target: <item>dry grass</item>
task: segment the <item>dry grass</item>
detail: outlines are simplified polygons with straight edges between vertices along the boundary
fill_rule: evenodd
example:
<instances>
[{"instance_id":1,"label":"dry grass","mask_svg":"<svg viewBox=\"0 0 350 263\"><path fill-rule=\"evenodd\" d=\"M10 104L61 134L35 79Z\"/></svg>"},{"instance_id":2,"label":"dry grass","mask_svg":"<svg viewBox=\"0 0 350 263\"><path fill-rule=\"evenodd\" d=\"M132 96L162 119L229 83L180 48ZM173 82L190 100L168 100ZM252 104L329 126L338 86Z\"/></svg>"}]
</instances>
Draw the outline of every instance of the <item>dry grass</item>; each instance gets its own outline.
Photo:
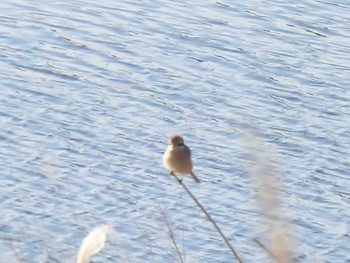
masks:
<instances>
[{"instance_id":1,"label":"dry grass","mask_svg":"<svg viewBox=\"0 0 350 263\"><path fill-rule=\"evenodd\" d=\"M271 159L263 141L259 140L252 130L246 137L244 143L246 149L254 165L249 170L256 180L257 192L256 196L256 201L260 210L260 218L262 224L267 230L263 237L264 239L268 241L268 245L265 245L256 238L252 240L261 248L275 261L279 263L293 263L291 252L293 251L293 240L291 234L291 226L281 208L281 195L282 185L275 169L272 165Z\"/></svg>"},{"instance_id":2,"label":"dry grass","mask_svg":"<svg viewBox=\"0 0 350 263\"><path fill-rule=\"evenodd\" d=\"M160 211L161 215L162 215L167 227L168 233L169 236L173 244L179 259L181 263L185 263L185 260L183 256L180 251L176 241L173 229L168 218L164 209L160 207Z\"/></svg>"}]
</instances>

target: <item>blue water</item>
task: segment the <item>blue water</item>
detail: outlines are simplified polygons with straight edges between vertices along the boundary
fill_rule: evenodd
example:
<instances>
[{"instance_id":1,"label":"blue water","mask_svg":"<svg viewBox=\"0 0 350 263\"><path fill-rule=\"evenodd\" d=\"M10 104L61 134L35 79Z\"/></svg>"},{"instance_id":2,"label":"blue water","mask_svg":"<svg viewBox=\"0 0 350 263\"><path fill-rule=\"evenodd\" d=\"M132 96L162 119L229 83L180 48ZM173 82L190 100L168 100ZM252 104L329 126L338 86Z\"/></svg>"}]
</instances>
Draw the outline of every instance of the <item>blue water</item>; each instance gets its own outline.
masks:
<instances>
[{"instance_id":1,"label":"blue water","mask_svg":"<svg viewBox=\"0 0 350 263\"><path fill-rule=\"evenodd\" d=\"M108 223L113 227L107 246L94 257L94 262L179 262L160 209L165 211L174 231L176 240L187 262L233 262L233 258L215 231L191 200L162 167L161 160L169 134L181 133L192 150L196 173L202 182L199 186L188 179L183 180L222 228L244 262L270 262L267 254L251 240L256 237L265 240L270 228L262 223L261 206L257 200L259 173L252 168L266 161L280 183L280 210L292 236L291 257L300 262L350 262L350 180L349 171L350 121L350 1L261 1L149 1L34 1L6 0L1 2L0 29L0 126L0 164L1 208L0 240L1 262L49 262L51 257L63 262L74 262L82 238L97 225Z\"/></svg>"}]
</instances>

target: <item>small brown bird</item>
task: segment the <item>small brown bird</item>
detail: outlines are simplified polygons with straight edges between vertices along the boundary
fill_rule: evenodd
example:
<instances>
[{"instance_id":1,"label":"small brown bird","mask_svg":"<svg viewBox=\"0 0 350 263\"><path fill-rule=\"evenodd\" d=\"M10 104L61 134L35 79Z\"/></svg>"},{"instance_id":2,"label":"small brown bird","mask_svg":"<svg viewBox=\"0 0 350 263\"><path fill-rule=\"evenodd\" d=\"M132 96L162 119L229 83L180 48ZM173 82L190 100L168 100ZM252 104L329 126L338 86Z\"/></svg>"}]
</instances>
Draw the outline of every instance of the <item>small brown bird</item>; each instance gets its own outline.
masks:
<instances>
[{"instance_id":1,"label":"small brown bird","mask_svg":"<svg viewBox=\"0 0 350 263\"><path fill-rule=\"evenodd\" d=\"M196 177L192 171L193 165L191 158L191 152L188 146L184 144L184 139L178 135L172 135L169 139L169 144L163 156L163 163L166 169L170 171L170 173L176 173L184 175L186 174L191 175L194 180L198 183L201 181Z\"/></svg>"}]
</instances>

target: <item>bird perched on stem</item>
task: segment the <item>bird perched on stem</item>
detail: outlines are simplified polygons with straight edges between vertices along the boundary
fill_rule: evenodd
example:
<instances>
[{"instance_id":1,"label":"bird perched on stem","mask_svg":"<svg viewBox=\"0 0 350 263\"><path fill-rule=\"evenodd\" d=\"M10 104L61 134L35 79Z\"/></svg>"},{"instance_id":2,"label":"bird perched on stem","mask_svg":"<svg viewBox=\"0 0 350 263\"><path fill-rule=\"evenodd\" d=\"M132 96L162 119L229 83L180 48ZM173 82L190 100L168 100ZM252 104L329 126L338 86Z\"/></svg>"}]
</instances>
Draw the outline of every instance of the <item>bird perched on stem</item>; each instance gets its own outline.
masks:
<instances>
[{"instance_id":1,"label":"bird perched on stem","mask_svg":"<svg viewBox=\"0 0 350 263\"><path fill-rule=\"evenodd\" d=\"M191 152L188 146L184 144L184 139L179 135L172 135L169 139L169 144L163 156L163 163L166 169L170 171L171 175L173 173L184 175L191 175L195 182L199 183L200 181L194 174L192 171L193 169L193 164L191 158Z\"/></svg>"}]
</instances>

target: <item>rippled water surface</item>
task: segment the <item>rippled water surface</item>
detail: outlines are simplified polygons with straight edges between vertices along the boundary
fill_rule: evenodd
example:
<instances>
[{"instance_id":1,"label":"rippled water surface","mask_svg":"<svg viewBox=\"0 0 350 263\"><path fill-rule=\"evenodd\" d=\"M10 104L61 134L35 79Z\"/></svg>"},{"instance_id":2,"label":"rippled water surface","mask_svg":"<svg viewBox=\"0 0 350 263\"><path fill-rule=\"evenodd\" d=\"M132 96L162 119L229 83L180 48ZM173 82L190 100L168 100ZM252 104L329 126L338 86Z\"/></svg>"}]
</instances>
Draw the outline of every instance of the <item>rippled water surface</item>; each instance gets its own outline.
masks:
<instances>
[{"instance_id":1,"label":"rippled water surface","mask_svg":"<svg viewBox=\"0 0 350 263\"><path fill-rule=\"evenodd\" d=\"M202 180L200 186L188 179L184 181L215 219L245 262L271 262L266 253L251 240L256 237L264 241L269 232L260 215L261 204L254 198L258 192L259 170L253 167L268 164L281 184L280 201L284 220L290 221L289 231L293 233L292 257L299 262L350 262L350 180L349 176L350 114L350 4L349 0L233 1L88 1L34 1L6 0L1 2L0 29L0 87L0 157L1 213L0 238L1 262L50 262L50 256L62 262L73 262L81 240L96 225L107 223L113 227L108 243L102 252L94 257L94 262L178 262L161 210L165 211L186 262L232 262L233 258L218 235L191 200L162 167L161 160L169 135L175 132L182 134L192 149L195 171Z\"/></svg>"}]
</instances>

